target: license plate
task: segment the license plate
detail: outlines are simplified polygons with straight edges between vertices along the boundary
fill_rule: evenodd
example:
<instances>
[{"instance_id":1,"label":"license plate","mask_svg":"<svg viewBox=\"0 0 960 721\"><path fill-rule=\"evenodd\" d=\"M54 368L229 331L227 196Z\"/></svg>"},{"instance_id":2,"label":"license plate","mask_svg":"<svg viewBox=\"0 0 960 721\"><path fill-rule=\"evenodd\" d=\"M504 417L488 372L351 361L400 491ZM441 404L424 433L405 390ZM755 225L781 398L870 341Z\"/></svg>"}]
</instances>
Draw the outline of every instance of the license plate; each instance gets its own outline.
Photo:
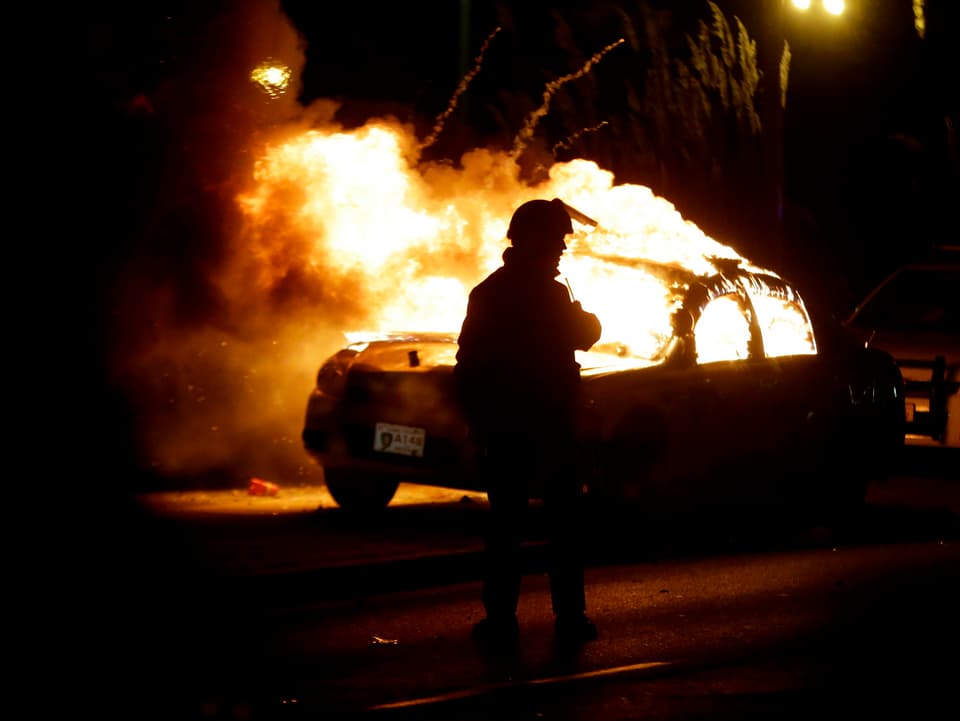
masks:
<instances>
[{"instance_id":1,"label":"license plate","mask_svg":"<svg viewBox=\"0 0 960 721\"><path fill-rule=\"evenodd\" d=\"M915 408L915 404L907 403L905 406L905 421L908 423L912 423L914 420Z\"/></svg>"},{"instance_id":2,"label":"license plate","mask_svg":"<svg viewBox=\"0 0 960 721\"><path fill-rule=\"evenodd\" d=\"M425 440L425 430L421 428L380 422L376 424L373 445L375 451L418 457L422 457Z\"/></svg>"}]
</instances>

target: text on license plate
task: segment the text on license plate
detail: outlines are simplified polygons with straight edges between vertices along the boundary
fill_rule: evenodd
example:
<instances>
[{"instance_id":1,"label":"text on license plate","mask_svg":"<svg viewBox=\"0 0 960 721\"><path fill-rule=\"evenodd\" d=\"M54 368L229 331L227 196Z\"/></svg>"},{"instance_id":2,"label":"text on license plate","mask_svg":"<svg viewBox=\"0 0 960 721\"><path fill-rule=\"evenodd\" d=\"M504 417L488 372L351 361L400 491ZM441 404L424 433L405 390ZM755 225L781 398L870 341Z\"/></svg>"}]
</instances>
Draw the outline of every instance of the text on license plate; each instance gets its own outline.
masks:
<instances>
[{"instance_id":1,"label":"text on license plate","mask_svg":"<svg viewBox=\"0 0 960 721\"><path fill-rule=\"evenodd\" d=\"M377 451L411 456L422 457L425 440L425 430L422 428L379 422L375 426L373 449Z\"/></svg>"}]
</instances>

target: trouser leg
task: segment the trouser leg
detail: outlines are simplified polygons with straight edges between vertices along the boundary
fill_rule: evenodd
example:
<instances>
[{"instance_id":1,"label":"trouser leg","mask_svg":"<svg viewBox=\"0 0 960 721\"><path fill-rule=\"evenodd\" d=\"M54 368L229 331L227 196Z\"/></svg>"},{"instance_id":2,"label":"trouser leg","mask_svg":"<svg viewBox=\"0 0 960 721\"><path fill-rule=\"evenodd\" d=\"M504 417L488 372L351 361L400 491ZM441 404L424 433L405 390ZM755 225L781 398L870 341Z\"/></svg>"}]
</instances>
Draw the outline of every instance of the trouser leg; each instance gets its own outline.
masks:
<instances>
[{"instance_id":1,"label":"trouser leg","mask_svg":"<svg viewBox=\"0 0 960 721\"><path fill-rule=\"evenodd\" d=\"M490 505L485 542L482 600L487 616L493 618L502 618L516 614L521 589L522 573L521 552L522 526L527 507L526 491L521 487L517 487L513 477L506 473L488 484L488 498Z\"/></svg>"},{"instance_id":2,"label":"trouser leg","mask_svg":"<svg viewBox=\"0 0 960 721\"><path fill-rule=\"evenodd\" d=\"M583 553L580 535L582 523L580 516L580 504L582 497L577 480L568 468L555 468L555 476L546 480L545 509L548 527L548 560L552 605L555 616L579 615L585 612L584 567Z\"/></svg>"}]
</instances>

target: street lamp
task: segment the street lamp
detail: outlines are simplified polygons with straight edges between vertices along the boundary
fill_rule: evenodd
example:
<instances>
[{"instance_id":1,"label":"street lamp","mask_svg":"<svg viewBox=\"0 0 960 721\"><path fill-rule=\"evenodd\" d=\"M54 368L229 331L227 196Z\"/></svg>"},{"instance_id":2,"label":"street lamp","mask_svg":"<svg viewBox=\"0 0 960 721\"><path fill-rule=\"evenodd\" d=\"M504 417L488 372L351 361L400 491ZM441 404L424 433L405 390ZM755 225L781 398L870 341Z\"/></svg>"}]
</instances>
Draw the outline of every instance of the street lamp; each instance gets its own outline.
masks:
<instances>
[{"instance_id":1,"label":"street lamp","mask_svg":"<svg viewBox=\"0 0 960 721\"><path fill-rule=\"evenodd\" d=\"M845 6L844 0L824 0L823 5L824 9L830 14L835 15L840 15L844 12Z\"/></svg>"},{"instance_id":2,"label":"street lamp","mask_svg":"<svg viewBox=\"0 0 960 721\"><path fill-rule=\"evenodd\" d=\"M845 4L844 0L822 0L820 4L825 11L829 14L837 16L843 14L845 8ZM806 11L810 9L812 5L811 0L791 0L791 3L796 10L802 11Z\"/></svg>"}]
</instances>

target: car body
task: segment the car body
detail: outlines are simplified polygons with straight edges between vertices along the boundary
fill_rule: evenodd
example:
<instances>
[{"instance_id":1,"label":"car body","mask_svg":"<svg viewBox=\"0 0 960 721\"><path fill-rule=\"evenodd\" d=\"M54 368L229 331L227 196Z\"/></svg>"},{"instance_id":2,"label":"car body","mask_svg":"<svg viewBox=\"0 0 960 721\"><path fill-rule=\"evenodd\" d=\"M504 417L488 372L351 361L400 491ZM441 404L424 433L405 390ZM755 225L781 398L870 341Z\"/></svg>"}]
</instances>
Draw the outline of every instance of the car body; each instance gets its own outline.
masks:
<instances>
[{"instance_id":1,"label":"car body","mask_svg":"<svg viewBox=\"0 0 960 721\"><path fill-rule=\"evenodd\" d=\"M905 382L906 445L960 449L960 308L960 252L899 266L870 291L845 321L846 327L867 347L883 349L891 354L898 363Z\"/></svg>"},{"instance_id":2,"label":"car body","mask_svg":"<svg viewBox=\"0 0 960 721\"><path fill-rule=\"evenodd\" d=\"M890 354L854 343L840 326L820 325L811 318L797 289L779 277L721 263L712 275L683 274L673 328L651 357L633 357L616 343L602 343L580 356L582 382L578 450L588 498L662 509L717 509L721 507L851 508L862 502L868 480L883 474L903 441L902 377ZM340 507L359 510L386 506L401 481L482 492L473 445L456 397L453 374L457 344L456 333L399 333L374 336L350 344L324 362L308 400L302 437L306 451L322 466L328 488ZM800 327L799 341L778 354L771 350L784 328L765 322L769 308L786 308L790 324ZM720 317L734 340L707 353L707 340L717 332Z\"/></svg>"}]
</instances>

